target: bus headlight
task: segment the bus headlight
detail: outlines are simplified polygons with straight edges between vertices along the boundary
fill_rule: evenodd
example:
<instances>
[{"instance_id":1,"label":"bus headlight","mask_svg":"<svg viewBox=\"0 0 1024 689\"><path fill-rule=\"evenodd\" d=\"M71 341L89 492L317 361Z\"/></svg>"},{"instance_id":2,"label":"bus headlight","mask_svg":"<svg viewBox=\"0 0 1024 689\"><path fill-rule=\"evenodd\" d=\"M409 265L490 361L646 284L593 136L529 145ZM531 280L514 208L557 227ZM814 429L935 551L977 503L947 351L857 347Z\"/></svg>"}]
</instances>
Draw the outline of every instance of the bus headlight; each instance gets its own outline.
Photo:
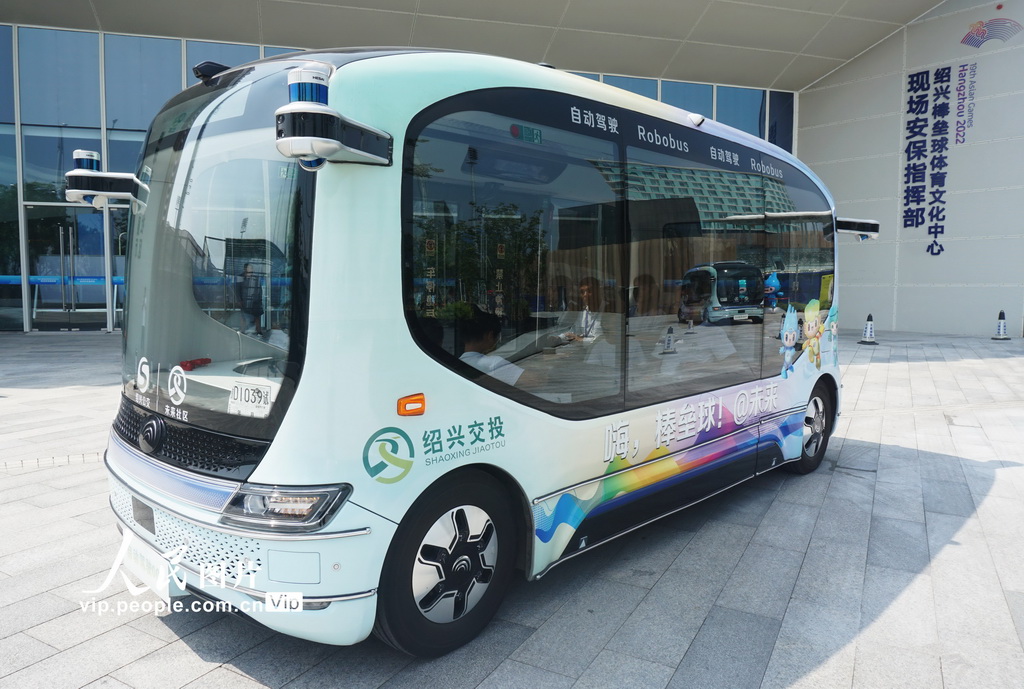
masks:
<instances>
[{"instance_id":1,"label":"bus headlight","mask_svg":"<svg viewBox=\"0 0 1024 689\"><path fill-rule=\"evenodd\" d=\"M245 527L250 529L280 532L307 532L321 529L347 499L351 492L351 486L347 484L301 487L286 487L252 484L243 484L224 509L220 520L222 524Z\"/></svg>"}]
</instances>

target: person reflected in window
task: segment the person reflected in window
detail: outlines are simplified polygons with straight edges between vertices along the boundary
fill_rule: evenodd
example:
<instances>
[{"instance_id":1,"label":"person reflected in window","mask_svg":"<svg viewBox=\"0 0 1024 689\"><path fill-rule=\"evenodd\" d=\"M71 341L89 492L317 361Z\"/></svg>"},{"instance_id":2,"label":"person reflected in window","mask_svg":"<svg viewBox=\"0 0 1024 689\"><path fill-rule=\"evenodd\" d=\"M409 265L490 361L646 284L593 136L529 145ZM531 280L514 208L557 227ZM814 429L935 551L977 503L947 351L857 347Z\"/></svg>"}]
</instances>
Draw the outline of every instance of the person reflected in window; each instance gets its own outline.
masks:
<instances>
[{"instance_id":1,"label":"person reflected in window","mask_svg":"<svg viewBox=\"0 0 1024 689\"><path fill-rule=\"evenodd\" d=\"M263 297L261 284L259 275L255 272L251 263L245 263L238 284L238 300L243 319L243 333L248 334L254 333L258 336L262 336Z\"/></svg>"},{"instance_id":2,"label":"person reflected in window","mask_svg":"<svg viewBox=\"0 0 1024 689\"><path fill-rule=\"evenodd\" d=\"M629 317L661 315L662 311L659 304L659 291L657 283L653 276L645 273L637 276L634 281L633 300L629 310Z\"/></svg>"},{"instance_id":3,"label":"person reflected in window","mask_svg":"<svg viewBox=\"0 0 1024 689\"><path fill-rule=\"evenodd\" d=\"M460 360L504 383L514 386L524 382L524 369L499 356L489 354L496 348L501 332L501 319L496 315L484 311L473 305L471 318L460 322L464 350Z\"/></svg>"}]
</instances>

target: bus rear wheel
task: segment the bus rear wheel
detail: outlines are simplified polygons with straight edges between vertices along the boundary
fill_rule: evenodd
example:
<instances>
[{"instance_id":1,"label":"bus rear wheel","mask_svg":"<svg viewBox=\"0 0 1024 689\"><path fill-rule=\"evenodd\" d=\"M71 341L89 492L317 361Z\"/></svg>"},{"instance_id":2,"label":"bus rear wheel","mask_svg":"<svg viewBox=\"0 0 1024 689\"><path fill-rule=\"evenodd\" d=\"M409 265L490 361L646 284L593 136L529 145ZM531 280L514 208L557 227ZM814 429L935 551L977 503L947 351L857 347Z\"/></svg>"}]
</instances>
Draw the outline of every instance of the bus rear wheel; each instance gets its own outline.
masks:
<instances>
[{"instance_id":1,"label":"bus rear wheel","mask_svg":"<svg viewBox=\"0 0 1024 689\"><path fill-rule=\"evenodd\" d=\"M467 471L430 489L416 501L400 524L385 560L378 591L378 606L374 632L384 642L401 651L420 657L437 657L464 645L484 629L498 609L510 582L514 567L517 538L516 523L507 494L495 480L483 472Z\"/></svg>"},{"instance_id":2,"label":"bus rear wheel","mask_svg":"<svg viewBox=\"0 0 1024 689\"><path fill-rule=\"evenodd\" d=\"M801 440L802 450L800 459L783 465L790 473L805 474L815 471L820 464L824 456L832 430L831 426L834 417L832 399L825 385L819 382L812 391L804 416L803 431Z\"/></svg>"}]
</instances>

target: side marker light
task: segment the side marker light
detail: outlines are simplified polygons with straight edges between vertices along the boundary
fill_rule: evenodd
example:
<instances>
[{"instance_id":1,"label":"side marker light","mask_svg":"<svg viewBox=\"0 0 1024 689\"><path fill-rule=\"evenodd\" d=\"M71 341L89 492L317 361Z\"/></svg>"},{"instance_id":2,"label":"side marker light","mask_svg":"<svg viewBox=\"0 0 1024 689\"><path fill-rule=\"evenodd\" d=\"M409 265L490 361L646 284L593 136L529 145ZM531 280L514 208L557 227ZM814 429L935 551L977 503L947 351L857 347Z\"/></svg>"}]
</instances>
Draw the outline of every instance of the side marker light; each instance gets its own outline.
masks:
<instances>
[{"instance_id":1,"label":"side marker light","mask_svg":"<svg viewBox=\"0 0 1024 689\"><path fill-rule=\"evenodd\" d=\"M426 402L424 393L413 394L399 399L397 405L397 412L399 416L416 416L425 414L426 408Z\"/></svg>"}]
</instances>

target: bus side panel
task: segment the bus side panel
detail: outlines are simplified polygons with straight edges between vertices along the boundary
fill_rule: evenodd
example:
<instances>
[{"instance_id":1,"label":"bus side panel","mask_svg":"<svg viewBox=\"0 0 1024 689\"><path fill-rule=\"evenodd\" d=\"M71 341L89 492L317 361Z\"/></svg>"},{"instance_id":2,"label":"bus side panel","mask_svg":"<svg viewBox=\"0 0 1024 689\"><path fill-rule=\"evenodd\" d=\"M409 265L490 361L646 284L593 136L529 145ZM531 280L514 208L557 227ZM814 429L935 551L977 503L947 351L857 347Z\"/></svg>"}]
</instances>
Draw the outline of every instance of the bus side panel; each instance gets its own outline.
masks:
<instances>
[{"instance_id":1,"label":"bus side panel","mask_svg":"<svg viewBox=\"0 0 1024 689\"><path fill-rule=\"evenodd\" d=\"M760 439L758 444L757 461L757 472L761 473L769 470L788 460L796 459L800 456L801 450L800 440L803 426L803 419L806 412L802 409L797 409L786 415L766 420L760 426Z\"/></svg>"},{"instance_id":2,"label":"bus side panel","mask_svg":"<svg viewBox=\"0 0 1024 689\"><path fill-rule=\"evenodd\" d=\"M751 477L754 472L757 443L757 432L750 429L719 440L695 450L684 452L605 479L593 486L575 490L535 506L536 536L541 542L564 544L558 558L579 549L597 544L652 520L677 510ZM569 532L574 523L576 530Z\"/></svg>"}]
</instances>

